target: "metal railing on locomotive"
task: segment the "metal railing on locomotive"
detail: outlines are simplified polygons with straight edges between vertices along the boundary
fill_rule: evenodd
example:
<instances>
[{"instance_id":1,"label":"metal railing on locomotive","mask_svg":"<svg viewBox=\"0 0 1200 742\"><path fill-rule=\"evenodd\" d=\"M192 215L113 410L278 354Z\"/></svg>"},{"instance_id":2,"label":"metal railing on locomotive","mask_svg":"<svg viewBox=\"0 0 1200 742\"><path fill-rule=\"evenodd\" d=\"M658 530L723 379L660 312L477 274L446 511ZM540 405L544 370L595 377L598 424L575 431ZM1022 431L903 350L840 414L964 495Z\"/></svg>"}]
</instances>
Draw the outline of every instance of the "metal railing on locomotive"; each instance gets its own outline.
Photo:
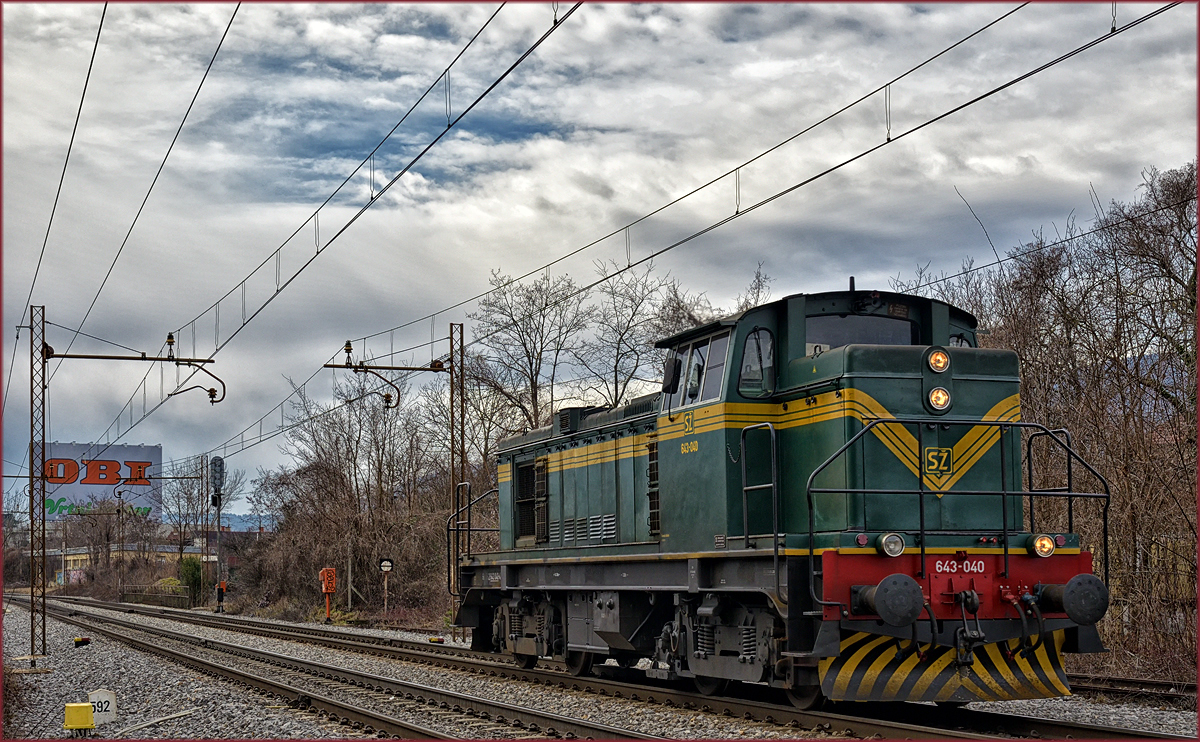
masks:
<instances>
[{"instance_id":1,"label":"metal railing on locomotive","mask_svg":"<svg viewBox=\"0 0 1200 742\"><path fill-rule=\"evenodd\" d=\"M779 516L780 510L778 481L776 431L774 425L768 422L764 422L744 427L741 432L739 454L741 468L743 527L743 548L747 549L752 548L749 521L748 499L749 493L769 489L771 493L772 509L773 567L775 582L775 597L780 603L787 604L786 592L782 591L779 566L780 546L780 537ZM767 429L770 436L770 482L756 485L748 485L746 438L748 432L758 429Z\"/></svg>"},{"instance_id":2,"label":"metal railing on locomotive","mask_svg":"<svg viewBox=\"0 0 1200 742\"><path fill-rule=\"evenodd\" d=\"M1068 504L1069 524L1073 525L1074 498L1102 499L1102 534L1104 557L1104 583L1109 584L1108 514L1110 501L1110 489L1107 480L1070 447L1069 442L1056 434L1064 431L1052 431L1039 423L965 420L939 420L932 424L942 426L999 427L1001 490L942 490L926 488L925 467L919 467L917 490L882 489L814 488L813 484L817 476L875 428L888 425L915 426L917 430L917 451L923 450L923 429L931 420L912 418L871 419L859 431L810 474L805 488L809 512L813 513L813 494L854 494L917 495L919 504L920 578L926 575L926 537L927 533L961 535L990 535L995 529L983 530L927 531L925 527L925 496L946 494L1001 497L1004 567L1002 577L1009 573L1010 531L1008 520L1009 497L1028 495L1030 502L1031 530L1033 526L1032 504L1035 497L1066 497ZM1033 490L1033 460L1028 460L1030 491L1008 489L1005 435L1011 428L1032 430L1027 444L1031 453L1032 440L1044 437L1058 445L1069 461L1077 461L1101 483L1104 492L1077 492L1073 490L1073 468L1067 465L1067 487ZM809 594L817 606L838 606L844 615L848 615L848 607L840 601L826 601L816 594L816 558L808 558ZM809 517L808 544L811 551L815 538L814 521ZM805 615L822 615L819 608Z\"/></svg>"},{"instance_id":3,"label":"metal railing on locomotive","mask_svg":"<svg viewBox=\"0 0 1200 742\"><path fill-rule=\"evenodd\" d=\"M449 594L457 599L462 597L458 579L458 566L463 556L470 557L472 553L472 534L476 532L498 533L500 529L496 527L474 527L472 523L472 510L476 504L491 495L499 493L498 488L492 488L476 498L471 499L471 483L463 482L456 486L456 502L466 502L448 518L446 526L447 542L447 586ZM465 500L460 498L465 489ZM462 548L465 539L465 550Z\"/></svg>"}]
</instances>

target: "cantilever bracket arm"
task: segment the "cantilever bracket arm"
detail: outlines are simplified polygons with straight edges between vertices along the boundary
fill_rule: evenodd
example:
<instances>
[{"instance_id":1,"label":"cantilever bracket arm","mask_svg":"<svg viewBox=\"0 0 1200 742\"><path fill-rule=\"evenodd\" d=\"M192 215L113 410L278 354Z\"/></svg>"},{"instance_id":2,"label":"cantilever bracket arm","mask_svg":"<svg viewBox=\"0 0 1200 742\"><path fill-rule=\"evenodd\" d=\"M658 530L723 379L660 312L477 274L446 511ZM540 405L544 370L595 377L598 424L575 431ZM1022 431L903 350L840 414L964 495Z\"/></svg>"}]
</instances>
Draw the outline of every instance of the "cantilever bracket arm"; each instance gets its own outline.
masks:
<instances>
[{"instance_id":1,"label":"cantilever bracket arm","mask_svg":"<svg viewBox=\"0 0 1200 742\"><path fill-rule=\"evenodd\" d=\"M368 373L373 375L382 380L396 390L395 403L392 403L392 395L389 393L382 393L385 404L385 409L394 409L399 406L402 395L401 391L397 385L387 378L367 366L361 361L358 365L352 367L355 373Z\"/></svg>"},{"instance_id":2,"label":"cantilever bracket arm","mask_svg":"<svg viewBox=\"0 0 1200 742\"><path fill-rule=\"evenodd\" d=\"M226 386L225 382L213 374L201 365L190 361L176 361L176 365L191 366L215 379L221 386L220 397L215 388L206 388L201 385L196 385L170 393L166 396L174 396L195 389L200 389L206 391L209 397L210 404L215 404L224 400L226 395Z\"/></svg>"}]
</instances>

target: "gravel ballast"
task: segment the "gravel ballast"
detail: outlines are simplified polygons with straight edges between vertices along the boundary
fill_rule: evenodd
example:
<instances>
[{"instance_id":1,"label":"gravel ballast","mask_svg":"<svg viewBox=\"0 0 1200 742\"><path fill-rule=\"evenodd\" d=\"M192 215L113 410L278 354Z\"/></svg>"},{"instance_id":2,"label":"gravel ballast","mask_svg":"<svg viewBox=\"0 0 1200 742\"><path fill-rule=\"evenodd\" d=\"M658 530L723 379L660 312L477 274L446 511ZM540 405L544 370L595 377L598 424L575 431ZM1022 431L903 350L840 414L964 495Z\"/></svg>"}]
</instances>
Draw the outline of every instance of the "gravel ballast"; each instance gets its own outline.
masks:
<instances>
[{"instance_id":1,"label":"gravel ballast","mask_svg":"<svg viewBox=\"0 0 1200 742\"><path fill-rule=\"evenodd\" d=\"M19 675L15 682L20 686L21 704L3 730L3 738L65 738L70 733L63 728L65 703L88 703L88 692L104 688L115 692L117 699L117 721L97 727L96 734L106 738L154 739L163 738L344 738L361 737L348 727L320 720L311 714L286 708L269 708L275 703L260 695L141 652L101 636L89 636L91 643L77 648L73 643L81 629L47 618L46 625L47 658L39 661L39 667L54 668L52 673ZM27 661L12 662L10 658L28 654L29 613L21 607L6 607L3 619L5 665L28 667ZM123 729L187 711L187 715L119 734Z\"/></svg>"},{"instance_id":2,"label":"gravel ballast","mask_svg":"<svg viewBox=\"0 0 1200 742\"><path fill-rule=\"evenodd\" d=\"M137 723L196 707L193 714L121 735L130 738L322 738L355 736L350 728L321 721L308 714L287 709L269 709L266 698L95 636L90 647L75 648L72 641L79 629L47 620L47 643L54 674L23 677L30 701L5 731L5 737L62 737L63 703L87 701L87 692L103 686L118 693L119 721L98 731L104 736ZM184 631L196 637L209 638L369 672L582 719L680 739L795 738L819 736L807 731L618 699L447 670L330 649L178 623L160 618L114 613L124 619ZM1197 733L1194 713L1145 706L1102 704L1077 697L978 705L989 710L1193 736ZM28 637L28 613L14 606L5 613L5 636ZM425 641L425 634L375 630L367 633ZM5 642L5 658L26 653L19 640Z\"/></svg>"}]
</instances>

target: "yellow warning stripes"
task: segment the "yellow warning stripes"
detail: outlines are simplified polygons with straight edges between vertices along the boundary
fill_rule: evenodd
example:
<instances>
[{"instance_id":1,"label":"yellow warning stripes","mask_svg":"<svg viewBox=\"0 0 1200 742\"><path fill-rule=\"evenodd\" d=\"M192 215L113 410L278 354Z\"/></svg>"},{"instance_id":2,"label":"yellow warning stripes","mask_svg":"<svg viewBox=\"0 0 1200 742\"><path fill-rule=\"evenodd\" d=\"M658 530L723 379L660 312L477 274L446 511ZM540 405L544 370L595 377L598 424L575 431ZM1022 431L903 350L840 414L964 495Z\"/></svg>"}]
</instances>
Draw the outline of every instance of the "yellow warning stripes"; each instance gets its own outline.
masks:
<instances>
[{"instance_id":1,"label":"yellow warning stripes","mask_svg":"<svg viewBox=\"0 0 1200 742\"><path fill-rule=\"evenodd\" d=\"M977 647L970 662L960 666L954 647L921 645L922 654L913 653L901 658L901 649L909 647L909 641L862 632L846 633L841 643L840 656L822 660L818 668L822 691L833 700L870 701L960 701L1005 700L1052 697L1071 694L1062 663L1061 649L1066 633L1059 630L1027 657L1022 656L1018 639Z\"/></svg>"}]
</instances>

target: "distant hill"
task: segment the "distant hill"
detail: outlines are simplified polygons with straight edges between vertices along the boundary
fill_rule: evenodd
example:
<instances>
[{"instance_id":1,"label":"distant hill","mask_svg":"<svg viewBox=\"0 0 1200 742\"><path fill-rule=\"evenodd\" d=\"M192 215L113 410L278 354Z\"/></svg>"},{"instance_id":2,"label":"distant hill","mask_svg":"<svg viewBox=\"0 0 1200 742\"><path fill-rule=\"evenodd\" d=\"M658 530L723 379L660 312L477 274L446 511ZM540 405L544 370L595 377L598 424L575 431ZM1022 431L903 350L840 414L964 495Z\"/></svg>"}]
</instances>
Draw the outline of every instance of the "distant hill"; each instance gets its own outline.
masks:
<instances>
[{"instance_id":1,"label":"distant hill","mask_svg":"<svg viewBox=\"0 0 1200 742\"><path fill-rule=\"evenodd\" d=\"M265 516L261 517L246 513L223 513L221 520L222 525L228 527L233 531L258 531L260 524L266 531L274 531L274 525L270 518Z\"/></svg>"}]
</instances>

